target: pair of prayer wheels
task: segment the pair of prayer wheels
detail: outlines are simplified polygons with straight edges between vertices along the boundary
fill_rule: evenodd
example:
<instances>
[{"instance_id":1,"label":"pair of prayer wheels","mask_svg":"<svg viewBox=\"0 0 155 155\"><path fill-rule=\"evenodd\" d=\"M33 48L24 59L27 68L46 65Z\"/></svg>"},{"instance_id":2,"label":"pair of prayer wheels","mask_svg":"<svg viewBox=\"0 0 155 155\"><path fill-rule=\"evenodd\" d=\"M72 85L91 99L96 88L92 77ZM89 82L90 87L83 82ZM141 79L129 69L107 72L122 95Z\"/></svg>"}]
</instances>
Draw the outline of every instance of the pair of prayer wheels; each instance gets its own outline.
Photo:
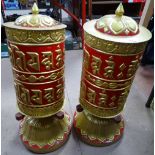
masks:
<instances>
[{"instance_id":1,"label":"pair of prayer wheels","mask_svg":"<svg viewBox=\"0 0 155 155\"><path fill-rule=\"evenodd\" d=\"M32 9L32 15L25 15L20 17L14 22L4 23L8 42L8 45L14 78L14 83L16 92L17 102L20 112L26 117L21 117L20 128L20 137L25 146L30 150L37 153L44 153L53 151L60 147L67 141L71 128L71 121L69 115L61 110L64 100L64 54L65 48L64 44L65 38L65 30L66 26L45 15L40 15L37 5L35 3ZM80 102L74 115L73 124L77 134L83 141L91 145L102 146L112 144L121 138L124 128L124 123L121 114L133 80L147 42L151 37L151 33L145 28L139 25L132 19L123 15L124 11L121 3L114 14L104 16L98 20L94 20L87 22L84 26L84 51L80 93Z\"/></svg>"}]
</instances>

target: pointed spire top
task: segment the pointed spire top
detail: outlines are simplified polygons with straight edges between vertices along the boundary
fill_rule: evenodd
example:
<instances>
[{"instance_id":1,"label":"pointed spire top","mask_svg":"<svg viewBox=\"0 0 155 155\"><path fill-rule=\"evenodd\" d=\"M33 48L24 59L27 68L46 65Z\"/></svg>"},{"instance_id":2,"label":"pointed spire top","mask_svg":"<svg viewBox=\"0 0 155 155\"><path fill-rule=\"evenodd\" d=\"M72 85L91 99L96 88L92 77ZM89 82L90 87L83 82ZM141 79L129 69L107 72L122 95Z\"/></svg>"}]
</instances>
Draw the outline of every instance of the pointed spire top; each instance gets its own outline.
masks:
<instances>
[{"instance_id":1,"label":"pointed spire top","mask_svg":"<svg viewBox=\"0 0 155 155\"><path fill-rule=\"evenodd\" d=\"M39 12L39 11L38 7L36 3L34 3L32 9L32 14L38 14Z\"/></svg>"},{"instance_id":2,"label":"pointed spire top","mask_svg":"<svg viewBox=\"0 0 155 155\"><path fill-rule=\"evenodd\" d=\"M124 8L121 2L115 12L116 16L120 16L121 17L124 13Z\"/></svg>"}]
</instances>

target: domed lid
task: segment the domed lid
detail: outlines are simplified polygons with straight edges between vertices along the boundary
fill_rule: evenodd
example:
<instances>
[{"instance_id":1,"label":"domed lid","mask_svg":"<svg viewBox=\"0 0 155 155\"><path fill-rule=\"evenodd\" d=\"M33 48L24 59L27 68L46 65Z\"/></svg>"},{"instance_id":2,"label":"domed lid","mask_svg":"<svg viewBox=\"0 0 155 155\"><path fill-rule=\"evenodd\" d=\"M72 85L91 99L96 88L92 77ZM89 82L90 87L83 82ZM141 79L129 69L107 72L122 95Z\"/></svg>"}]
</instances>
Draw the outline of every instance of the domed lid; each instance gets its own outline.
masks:
<instances>
[{"instance_id":1,"label":"domed lid","mask_svg":"<svg viewBox=\"0 0 155 155\"><path fill-rule=\"evenodd\" d=\"M138 25L135 20L134 20L130 17L124 16L124 9L122 3L120 3L120 4L117 9L116 8L115 14L106 15L97 20L92 20L84 24L84 30L88 33L92 35L101 39L103 39L116 42L129 43L145 42L151 38L151 34L147 29L142 26Z\"/></svg>"},{"instance_id":2,"label":"domed lid","mask_svg":"<svg viewBox=\"0 0 155 155\"><path fill-rule=\"evenodd\" d=\"M115 13L115 15L106 15L102 17L97 21L95 25L97 30L103 33L105 33L111 35L121 35L119 36L135 35L139 32L139 28L137 23L132 18L125 16L123 16L124 12L124 9L122 3L120 3L120 4L116 10Z\"/></svg>"},{"instance_id":3,"label":"domed lid","mask_svg":"<svg viewBox=\"0 0 155 155\"><path fill-rule=\"evenodd\" d=\"M24 15L19 17L14 21L16 22L8 22L3 24L4 26L12 28L20 29L24 29L41 30L46 30L61 29L66 28L66 25L60 23L52 18L48 16L39 14L39 10L36 4L35 2L32 8L32 14L28 15Z\"/></svg>"}]
</instances>

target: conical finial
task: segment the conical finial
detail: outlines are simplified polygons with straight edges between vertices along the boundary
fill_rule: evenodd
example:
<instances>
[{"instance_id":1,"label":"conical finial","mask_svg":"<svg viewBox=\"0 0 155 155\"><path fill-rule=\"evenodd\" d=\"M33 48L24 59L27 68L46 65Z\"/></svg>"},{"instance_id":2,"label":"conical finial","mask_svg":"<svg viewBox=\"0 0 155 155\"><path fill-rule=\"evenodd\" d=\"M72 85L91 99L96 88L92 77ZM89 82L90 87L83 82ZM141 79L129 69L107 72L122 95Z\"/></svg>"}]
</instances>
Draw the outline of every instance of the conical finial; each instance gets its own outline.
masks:
<instances>
[{"instance_id":1,"label":"conical finial","mask_svg":"<svg viewBox=\"0 0 155 155\"><path fill-rule=\"evenodd\" d=\"M39 11L38 7L36 3L34 3L32 9L32 14L38 14L39 12Z\"/></svg>"},{"instance_id":2,"label":"conical finial","mask_svg":"<svg viewBox=\"0 0 155 155\"><path fill-rule=\"evenodd\" d=\"M121 2L115 12L116 16L120 16L121 17L124 13L124 8Z\"/></svg>"}]
</instances>

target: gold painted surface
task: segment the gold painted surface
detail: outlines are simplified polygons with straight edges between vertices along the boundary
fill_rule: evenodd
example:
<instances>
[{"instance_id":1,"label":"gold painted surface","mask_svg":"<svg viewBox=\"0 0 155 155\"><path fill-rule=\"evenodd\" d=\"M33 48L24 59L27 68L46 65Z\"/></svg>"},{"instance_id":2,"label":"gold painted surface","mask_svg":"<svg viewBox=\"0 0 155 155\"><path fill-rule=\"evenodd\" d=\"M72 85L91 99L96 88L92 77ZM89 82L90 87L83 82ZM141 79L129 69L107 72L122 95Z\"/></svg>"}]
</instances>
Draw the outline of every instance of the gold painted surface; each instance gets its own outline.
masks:
<instances>
[{"instance_id":1,"label":"gold painted surface","mask_svg":"<svg viewBox=\"0 0 155 155\"><path fill-rule=\"evenodd\" d=\"M87 70L85 68L87 67L84 68L83 66L83 69L86 73L87 71L87 75L88 74L95 78L108 82L124 82L130 80L132 80L133 79L135 75L134 75L129 78L121 80L110 80L98 77L99 76L94 75Z\"/></svg>"},{"instance_id":2,"label":"gold painted surface","mask_svg":"<svg viewBox=\"0 0 155 155\"><path fill-rule=\"evenodd\" d=\"M50 51L45 51L47 52L42 52L43 57L43 61L42 59L41 64L45 66L46 70L51 70L53 67L53 53Z\"/></svg>"},{"instance_id":3,"label":"gold painted surface","mask_svg":"<svg viewBox=\"0 0 155 155\"><path fill-rule=\"evenodd\" d=\"M99 106L104 107L105 107L107 103L108 95L107 96L106 91L102 91L102 93L99 93L99 97L100 95L99 100Z\"/></svg>"},{"instance_id":4,"label":"gold painted surface","mask_svg":"<svg viewBox=\"0 0 155 155\"><path fill-rule=\"evenodd\" d=\"M64 29L56 30L26 30L15 29L6 27L5 29L7 37L8 40L14 42L20 43L33 44L33 43L36 44L51 43L49 44L53 43L58 42L63 42L65 39L65 31Z\"/></svg>"},{"instance_id":5,"label":"gold painted surface","mask_svg":"<svg viewBox=\"0 0 155 155\"><path fill-rule=\"evenodd\" d=\"M59 69L55 69L55 67L53 67L53 55L52 51L50 51L42 52L42 62L40 59L38 53L34 52L27 52L30 58L26 61L26 54L20 50L19 49L16 45L10 44L9 49L10 59L12 64L14 77L16 93L17 94L18 106L21 112L27 115L37 117L45 117L50 116L54 114L59 111L62 107L64 98L63 99L62 98L63 96L64 86L59 82L63 81L64 68L63 55L59 45L57 50L55 51L58 53L56 62ZM32 85L43 85L47 84L55 82L57 82L58 83L56 87L50 89L54 89L51 91L48 86L47 88L43 90L37 89L28 89L21 84ZM40 67L44 67L46 72L40 72ZM39 105L43 107L36 107L31 105ZM46 105L43 106L43 102L47 102ZM58 99L62 99L60 102ZM45 76L44 74L49 74ZM34 70L33 72L30 70ZM17 56L16 58L14 57ZM49 81L44 81L47 80Z\"/></svg>"},{"instance_id":6,"label":"gold painted surface","mask_svg":"<svg viewBox=\"0 0 155 155\"><path fill-rule=\"evenodd\" d=\"M92 54L92 59L91 66L93 74L99 74L99 72L101 67L101 63L102 63L101 59L93 55Z\"/></svg>"},{"instance_id":7,"label":"gold painted surface","mask_svg":"<svg viewBox=\"0 0 155 155\"><path fill-rule=\"evenodd\" d=\"M34 108L41 108L50 106L59 103L57 102L62 102L64 100L64 96L63 96L59 99L56 101L52 102L51 103L51 99L53 101L54 97L53 96L54 94L53 93L54 89L52 88L49 88L45 89L45 94L43 98L47 100L48 104L44 105L45 104L35 104L37 105L30 104L28 105L22 102L21 100L17 99L18 101L19 102L23 105L28 106Z\"/></svg>"},{"instance_id":8,"label":"gold painted surface","mask_svg":"<svg viewBox=\"0 0 155 155\"><path fill-rule=\"evenodd\" d=\"M76 130L77 128L79 132L80 129L80 136L78 132L77 132L81 139L85 142L91 145L100 146L102 146L110 144L117 141L115 141L115 136L118 136L119 138L123 135L122 134L120 131L123 127L124 129L124 124L123 120L119 123L117 123L113 120L115 119L109 119L99 118L94 116L90 114L87 111L83 110L85 111L78 113L77 111L74 119L74 126Z\"/></svg>"},{"instance_id":9,"label":"gold painted surface","mask_svg":"<svg viewBox=\"0 0 155 155\"><path fill-rule=\"evenodd\" d=\"M123 33L123 34L127 35L132 32L135 36L136 34L137 33L139 29L138 30L138 25L132 18L125 16L123 16L124 12L124 9L122 3L120 3L120 4L116 10L115 13L115 15L106 15L97 20L96 25L96 29L99 30L97 29L102 29L105 31L102 33L106 33L108 34L109 32L113 34L114 35L118 35Z\"/></svg>"},{"instance_id":10,"label":"gold painted surface","mask_svg":"<svg viewBox=\"0 0 155 155\"><path fill-rule=\"evenodd\" d=\"M84 53L83 66L83 70L88 71L86 70L91 70L93 76L98 76L102 77L107 78L110 80L118 80L125 79L125 77L129 78L135 75L135 73L138 67L142 57L142 55L140 54L135 55L135 57L130 60L130 64L124 61L126 60L123 58L124 59L118 67L117 63L114 60L115 56L114 55L110 55L110 57L108 53L108 58L103 58L103 60L101 60L101 56L94 56L93 54L90 60L90 55L88 51L85 48ZM128 72L127 75L122 72L126 71ZM116 70L118 70L117 73L114 78L114 73L116 74ZM104 71L104 73L100 73L103 71ZM97 55L97 51L93 51L96 52ZM103 63L106 63L106 66L105 64ZM101 67L102 65L102 69ZM103 65L104 64L104 67Z\"/></svg>"},{"instance_id":11,"label":"gold painted surface","mask_svg":"<svg viewBox=\"0 0 155 155\"><path fill-rule=\"evenodd\" d=\"M59 24L59 22L58 22L52 18L48 16L39 14L38 15L39 11L38 6L36 4L35 2L32 8L32 14L28 15L24 15L19 17L16 19L14 24L17 26L24 27L34 27L36 28L43 27L45 28L55 26Z\"/></svg>"},{"instance_id":12,"label":"gold painted surface","mask_svg":"<svg viewBox=\"0 0 155 155\"><path fill-rule=\"evenodd\" d=\"M50 45L48 46L58 44L65 42L65 40L60 41L60 42L46 43L40 44L42 43L37 44L37 43L30 44L32 43L23 43L15 42L8 40L9 43L17 45L29 46L33 46L31 45L36 46L46 46Z\"/></svg>"},{"instance_id":13,"label":"gold painted surface","mask_svg":"<svg viewBox=\"0 0 155 155\"><path fill-rule=\"evenodd\" d=\"M107 81L103 79L101 79L97 77L95 77L89 74L85 74L86 79L88 80L98 87L101 87L107 89L113 89L111 90L116 89L117 89L121 88L126 87L132 84L132 80L134 79L128 80L124 80L124 82L123 83L119 83L119 81L113 81L115 82L111 81Z\"/></svg>"},{"instance_id":14,"label":"gold painted surface","mask_svg":"<svg viewBox=\"0 0 155 155\"><path fill-rule=\"evenodd\" d=\"M79 99L81 100L79 100L82 107L88 111L93 115L97 117L104 118L112 118L118 115L123 111L124 106L125 105L120 103L120 105L116 108L104 108L97 106L96 106L85 100L81 98ZM126 100L126 98L122 98L124 99L120 101L122 101Z\"/></svg>"},{"instance_id":15,"label":"gold painted surface","mask_svg":"<svg viewBox=\"0 0 155 155\"><path fill-rule=\"evenodd\" d=\"M96 117L107 118L111 118L118 115L123 111L127 97L128 96L131 85L132 84L130 84L123 88L119 89L108 89L101 87L96 87L103 90L99 92L101 93L98 93L92 89L91 89L87 86L86 86L85 82L82 81L81 83L80 94L80 103L83 107L85 109L91 113L93 115L98 116ZM111 93L106 91L110 91L113 93L116 91L121 91L119 95L115 96L111 96L111 97L107 94ZM89 83L89 84L93 85L90 83ZM96 97L97 96L99 97Z\"/></svg>"},{"instance_id":16,"label":"gold painted surface","mask_svg":"<svg viewBox=\"0 0 155 155\"><path fill-rule=\"evenodd\" d=\"M64 100L64 87L63 85L58 83L58 84L56 87L52 88L53 87L48 87L44 89L29 89L20 83L17 82L17 80L15 84L14 82L16 92L17 102L18 107L21 112L25 115L26 115L39 118L40 117L47 117L52 115L56 113L62 108ZM44 104L43 102L44 100Z\"/></svg>"},{"instance_id":17,"label":"gold painted surface","mask_svg":"<svg viewBox=\"0 0 155 155\"><path fill-rule=\"evenodd\" d=\"M51 116L57 113L61 109L63 105L64 99L60 101L55 104L49 105L50 106L38 107L32 108L34 107L28 106L27 105L20 103L22 102L17 101L17 104L20 111L22 113L25 115L26 115L37 118L43 118Z\"/></svg>"},{"instance_id":18,"label":"gold painted surface","mask_svg":"<svg viewBox=\"0 0 155 155\"><path fill-rule=\"evenodd\" d=\"M25 72L15 69L17 68L12 67L13 71L13 72L17 72L23 74L30 75L31 74L35 75L46 74L51 74L49 73L53 74L51 73L56 72L60 70L63 70L64 66L63 64L63 66L57 69L54 69L50 71L46 72Z\"/></svg>"},{"instance_id":19,"label":"gold painted surface","mask_svg":"<svg viewBox=\"0 0 155 155\"><path fill-rule=\"evenodd\" d=\"M50 83L55 81L56 80L60 80L58 79L63 78L64 73L64 69L61 70L57 72L51 73L49 75L43 76L45 75L39 75L38 77L35 75L31 74L25 75L27 74L19 74L14 71L13 70L14 77L16 80L19 79L18 81L23 82L29 82L33 83L44 82L46 80L50 80L47 82L51 82Z\"/></svg>"},{"instance_id":20,"label":"gold painted surface","mask_svg":"<svg viewBox=\"0 0 155 155\"><path fill-rule=\"evenodd\" d=\"M125 86L126 87L115 89L111 88L113 89L109 88L110 89L106 88L105 88L100 85L99 86L97 82L97 85L95 82L94 84L85 78L82 79L84 80L92 86L98 88L98 89L107 90L117 91L127 89L131 86L132 82L130 84L129 82L129 86L127 82ZM111 87L111 86L110 85L110 87Z\"/></svg>"},{"instance_id":21,"label":"gold painted surface","mask_svg":"<svg viewBox=\"0 0 155 155\"><path fill-rule=\"evenodd\" d=\"M128 78L134 75L135 75L137 69L138 69L140 62L138 60L134 60L130 62L132 63L129 65L128 73L127 71L127 76Z\"/></svg>"},{"instance_id":22,"label":"gold painted surface","mask_svg":"<svg viewBox=\"0 0 155 155\"><path fill-rule=\"evenodd\" d=\"M108 78L113 79L113 75L115 66L115 62L113 60L113 56L110 56L108 60L105 60L105 62L106 62L108 66L104 68L105 73L104 74L105 77Z\"/></svg>"},{"instance_id":23,"label":"gold painted surface","mask_svg":"<svg viewBox=\"0 0 155 155\"><path fill-rule=\"evenodd\" d=\"M89 68L90 62L90 55L88 51L86 50L84 50L83 63L83 69L85 67L87 70ZM93 64L92 68L94 66Z\"/></svg>"},{"instance_id":24,"label":"gold painted surface","mask_svg":"<svg viewBox=\"0 0 155 155\"><path fill-rule=\"evenodd\" d=\"M123 71L126 67L126 66L123 62L119 67L119 68L121 72L119 74L118 72L117 78L119 79L123 78L124 74L123 76Z\"/></svg>"},{"instance_id":25,"label":"gold painted surface","mask_svg":"<svg viewBox=\"0 0 155 155\"><path fill-rule=\"evenodd\" d=\"M64 81L64 77L61 77L57 79L52 81L52 80L47 81L49 82L38 82L36 83L24 82L17 79L13 80L16 82L23 84L36 85L40 85L49 84L63 79Z\"/></svg>"},{"instance_id":26,"label":"gold painted surface","mask_svg":"<svg viewBox=\"0 0 155 155\"><path fill-rule=\"evenodd\" d=\"M47 91L48 93L48 97L53 98L52 102L49 104L51 105L63 98L64 92L64 88L63 84L59 84L59 83L55 86L52 88L52 86L44 88L44 89L39 88L37 89L29 88L29 86L25 86L20 83L16 82L15 84L14 82L16 92L16 96L19 101L28 106L37 105L41 105L39 104L46 106L48 100L49 99L45 96L47 96ZM43 98L48 99L43 101L46 103L42 104L42 102ZM50 90L48 89L52 89L52 91L49 95L49 91L46 90ZM53 95L54 93L54 97ZM35 105L34 103L35 101Z\"/></svg>"},{"instance_id":27,"label":"gold painted surface","mask_svg":"<svg viewBox=\"0 0 155 155\"><path fill-rule=\"evenodd\" d=\"M63 119L58 119L55 117L54 116L45 118L34 118L26 116L20 125L20 135L23 142L26 147L32 151L38 153L45 153L53 151L57 149L64 144L67 140L70 132L71 126L71 121L68 114L65 113ZM37 148L33 146L37 146L39 148ZM48 147L44 147L47 146L48 144Z\"/></svg>"},{"instance_id":28,"label":"gold painted surface","mask_svg":"<svg viewBox=\"0 0 155 155\"><path fill-rule=\"evenodd\" d=\"M64 59L63 58L64 54L60 47L60 45L58 45L56 50L54 51L57 53L56 60L57 61L56 65L57 67L61 67L64 63ZM63 48L63 50L64 50L64 49Z\"/></svg>"},{"instance_id":29,"label":"gold painted surface","mask_svg":"<svg viewBox=\"0 0 155 155\"><path fill-rule=\"evenodd\" d=\"M90 88L89 87L86 95L87 97L89 102L93 104L95 103L96 93L95 91Z\"/></svg>"},{"instance_id":30,"label":"gold painted surface","mask_svg":"<svg viewBox=\"0 0 155 155\"><path fill-rule=\"evenodd\" d=\"M143 54L143 50L142 52L131 54L129 55L128 53L120 54L114 53L110 53L111 56L124 56L122 57L134 56L138 54ZM94 50L95 50L100 53L107 54L108 56L109 53L96 49L87 44L86 45ZM85 53L87 51L85 47L84 48Z\"/></svg>"},{"instance_id":31,"label":"gold painted surface","mask_svg":"<svg viewBox=\"0 0 155 155\"><path fill-rule=\"evenodd\" d=\"M9 44L8 48L9 50L10 59L13 67L17 69L17 71L24 71L33 73L34 72L40 72L40 68L43 67L44 67L45 70L48 71L54 70L55 68L59 67L59 68L63 66L64 64L63 58L64 54L63 50L61 50L59 45L57 45L57 49L54 51L57 53L56 62L56 66L58 67L54 67L53 51L50 51L40 52L40 57L39 54L36 52L26 52L26 53L20 50L17 46L13 44ZM30 57L27 61L26 56ZM41 64L40 62L41 60ZM31 71L32 70L34 71Z\"/></svg>"},{"instance_id":32,"label":"gold painted surface","mask_svg":"<svg viewBox=\"0 0 155 155\"><path fill-rule=\"evenodd\" d=\"M118 54L129 56L131 55L140 53L144 51L146 44L146 42L140 43L131 43L133 44L125 43L120 43L109 41L102 39L96 38L98 37L93 36L90 34L89 34L85 31L84 35L85 43L89 46L98 50L100 50L100 52L106 53L115 54L120 55Z\"/></svg>"},{"instance_id":33,"label":"gold painted surface","mask_svg":"<svg viewBox=\"0 0 155 155\"><path fill-rule=\"evenodd\" d=\"M32 58L27 61L27 65L36 70L36 71L40 71L39 60L39 54L34 52L27 52L27 54Z\"/></svg>"}]
</instances>

